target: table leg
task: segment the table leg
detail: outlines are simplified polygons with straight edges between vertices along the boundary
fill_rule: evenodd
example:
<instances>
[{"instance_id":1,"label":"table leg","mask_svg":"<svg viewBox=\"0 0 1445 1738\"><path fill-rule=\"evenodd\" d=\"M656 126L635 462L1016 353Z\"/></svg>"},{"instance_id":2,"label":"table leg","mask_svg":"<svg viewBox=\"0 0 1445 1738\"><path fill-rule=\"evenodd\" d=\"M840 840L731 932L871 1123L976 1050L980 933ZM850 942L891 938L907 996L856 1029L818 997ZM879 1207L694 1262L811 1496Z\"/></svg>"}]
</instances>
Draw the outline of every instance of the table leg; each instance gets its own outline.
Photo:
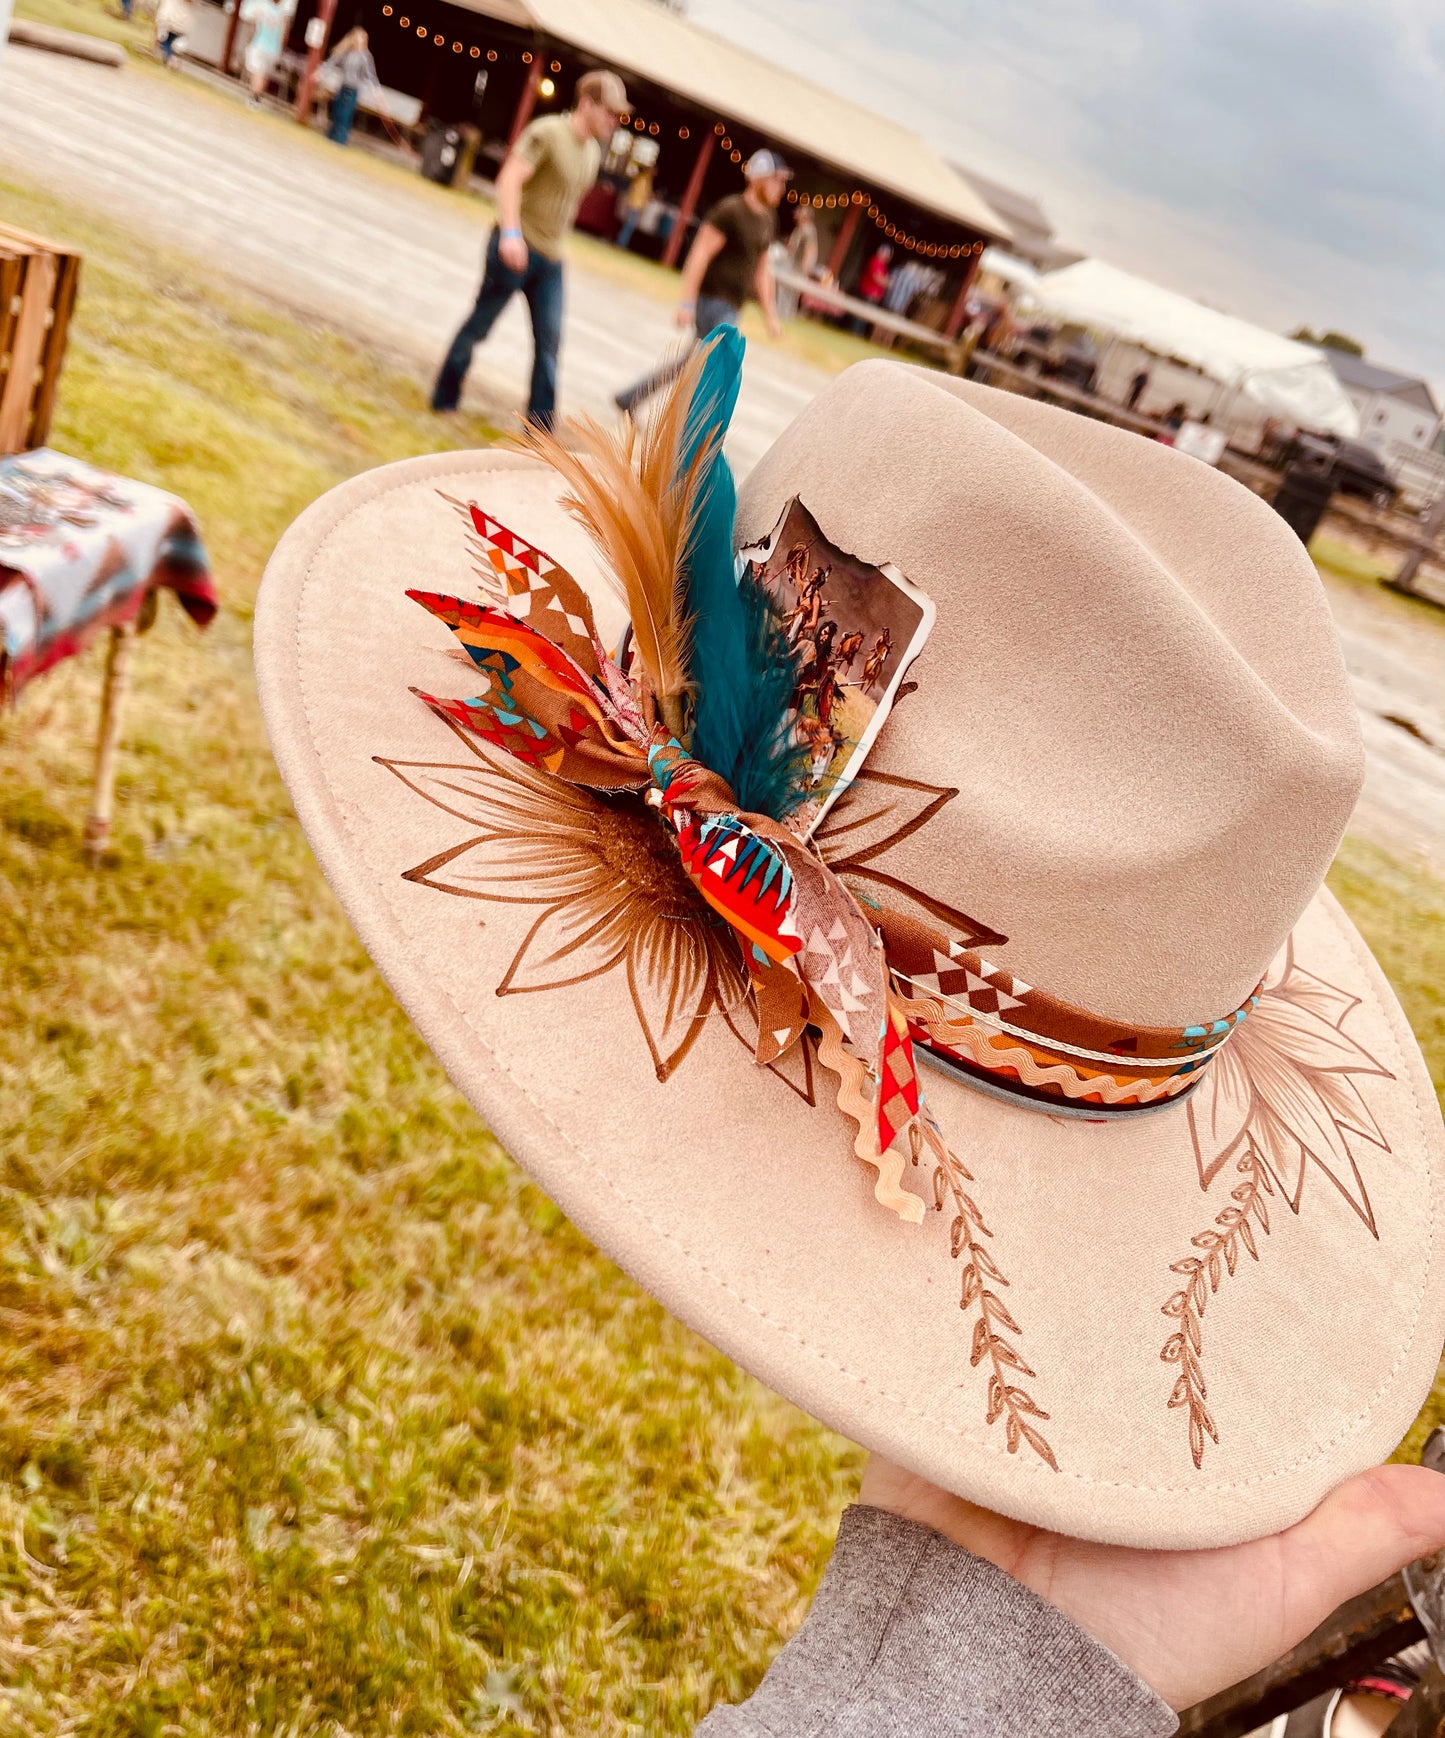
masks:
<instances>
[{"instance_id":1,"label":"table leg","mask_svg":"<svg viewBox=\"0 0 1445 1738\"><path fill-rule=\"evenodd\" d=\"M116 764L122 715L128 678L128 667L135 634L133 622L113 627L107 655L95 765L95 778L91 812L85 827L85 846L92 859L99 861L108 839L112 815Z\"/></svg>"}]
</instances>

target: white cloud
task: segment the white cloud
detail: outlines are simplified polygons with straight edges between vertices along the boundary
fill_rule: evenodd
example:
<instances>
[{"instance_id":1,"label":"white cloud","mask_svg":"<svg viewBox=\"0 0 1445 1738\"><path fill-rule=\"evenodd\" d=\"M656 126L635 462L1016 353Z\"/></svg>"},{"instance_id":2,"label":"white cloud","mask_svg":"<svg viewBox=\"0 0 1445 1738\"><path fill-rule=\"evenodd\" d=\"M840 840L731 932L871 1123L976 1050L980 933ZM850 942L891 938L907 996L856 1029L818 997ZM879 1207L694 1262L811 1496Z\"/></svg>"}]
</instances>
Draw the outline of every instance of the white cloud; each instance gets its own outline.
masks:
<instances>
[{"instance_id":1,"label":"white cloud","mask_svg":"<svg viewBox=\"0 0 1445 1738\"><path fill-rule=\"evenodd\" d=\"M924 132L941 151L1040 197L1064 241L1271 327L1332 326L1352 332L1383 362L1445 376L1445 90L1445 15L1428 0L1171 0L1015 0L1003 7L971 0L893 0L883 9L861 0L692 0L692 17Z\"/></svg>"}]
</instances>

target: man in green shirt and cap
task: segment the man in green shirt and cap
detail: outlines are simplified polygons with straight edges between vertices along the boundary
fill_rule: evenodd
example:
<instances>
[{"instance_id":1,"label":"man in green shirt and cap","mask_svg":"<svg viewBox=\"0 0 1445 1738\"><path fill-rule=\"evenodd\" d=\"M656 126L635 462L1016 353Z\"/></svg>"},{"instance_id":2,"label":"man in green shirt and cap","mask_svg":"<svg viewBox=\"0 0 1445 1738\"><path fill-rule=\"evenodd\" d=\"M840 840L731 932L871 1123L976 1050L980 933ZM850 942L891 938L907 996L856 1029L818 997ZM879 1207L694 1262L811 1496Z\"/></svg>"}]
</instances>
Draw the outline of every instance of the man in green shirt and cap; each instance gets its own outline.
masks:
<instances>
[{"instance_id":1,"label":"man in green shirt and cap","mask_svg":"<svg viewBox=\"0 0 1445 1738\"><path fill-rule=\"evenodd\" d=\"M614 403L627 415L678 376L692 348L721 324L739 324L742 306L752 297L760 303L770 337L780 336L769 250L776 237L776 213L793 170L772 150L761 149L753 153L744 168L745 191L721 199L709 209L699 227L683 269L676 322L693 333L687 352L672 356L658 368L616 395Z\"/></svg>"},{"instance_id":2,"label":"man in green shirt and cap","mask_svg":"<svg viewBox=\"0 0 1445 1738\"><path fill-rule=\"evenodd\" d=\"M563 301L563 243L585 192L597 181L602 146L611 139L628 104L625 88L616 72L596 69L579 79L571 111L533 121L516 140L496 179L498 222L488 241L483 278L474 308L454 338L432 391L433 410L455 411L475 347L484 340L512 296L519 292L527 299L534 337L534 361L526 418L545 430L554 424Z\"/></svg>"}]
</instances>

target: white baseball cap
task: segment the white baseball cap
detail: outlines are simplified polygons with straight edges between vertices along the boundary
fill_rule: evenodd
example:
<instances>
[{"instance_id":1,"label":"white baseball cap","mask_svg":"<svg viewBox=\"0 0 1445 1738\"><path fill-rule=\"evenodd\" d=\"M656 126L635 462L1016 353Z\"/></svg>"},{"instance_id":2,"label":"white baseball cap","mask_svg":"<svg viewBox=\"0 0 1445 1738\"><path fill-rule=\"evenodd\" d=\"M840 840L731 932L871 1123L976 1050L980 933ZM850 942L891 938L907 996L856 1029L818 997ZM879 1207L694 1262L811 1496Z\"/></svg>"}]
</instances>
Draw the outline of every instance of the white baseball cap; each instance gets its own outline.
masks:
<instances>
[{"instance_id":1,"label":"white baseball cap","mask_svg":"<svg viewBox=\"0 0 1445 1738\"><path fill-rule=\"evenodd\" d=\"M761 149L754 152L745 165L744 173L748 180L763 178L776 175L791 179L793 172L780 156L768 149Z\"/></svg>"}]
</instances>

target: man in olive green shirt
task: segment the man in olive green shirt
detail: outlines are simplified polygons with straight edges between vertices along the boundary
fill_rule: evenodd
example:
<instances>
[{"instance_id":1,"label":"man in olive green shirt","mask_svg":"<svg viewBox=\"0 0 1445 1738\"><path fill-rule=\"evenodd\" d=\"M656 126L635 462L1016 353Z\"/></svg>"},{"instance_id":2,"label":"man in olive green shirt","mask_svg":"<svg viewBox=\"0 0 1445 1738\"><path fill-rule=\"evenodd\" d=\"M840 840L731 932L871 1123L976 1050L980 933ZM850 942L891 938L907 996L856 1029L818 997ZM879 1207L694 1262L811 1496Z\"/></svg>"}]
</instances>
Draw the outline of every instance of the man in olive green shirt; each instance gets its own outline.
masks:
<instances>
[{"instance_id":1,"label":"man in olive green shirt","mask_svg":"<svg viewBox=\"0 0 1445 1738\"><path fill-rule=\"evenodd\" d=\"M520 134L496 178L498 222L488 241L483 278L474 308L452 342L433 389L432 408L438 411L456 410L475 346L484 340L507 303L520 291L527 300L534 337L534 358L527 417L540 428L549 429L554 422L563 300L563 244L584 194L597 179L603 144L611 138L629 104L621 78L615 72L599 70L586 73L577 84L573 109L535 121Z\"/></svg>"}]
</instances>

